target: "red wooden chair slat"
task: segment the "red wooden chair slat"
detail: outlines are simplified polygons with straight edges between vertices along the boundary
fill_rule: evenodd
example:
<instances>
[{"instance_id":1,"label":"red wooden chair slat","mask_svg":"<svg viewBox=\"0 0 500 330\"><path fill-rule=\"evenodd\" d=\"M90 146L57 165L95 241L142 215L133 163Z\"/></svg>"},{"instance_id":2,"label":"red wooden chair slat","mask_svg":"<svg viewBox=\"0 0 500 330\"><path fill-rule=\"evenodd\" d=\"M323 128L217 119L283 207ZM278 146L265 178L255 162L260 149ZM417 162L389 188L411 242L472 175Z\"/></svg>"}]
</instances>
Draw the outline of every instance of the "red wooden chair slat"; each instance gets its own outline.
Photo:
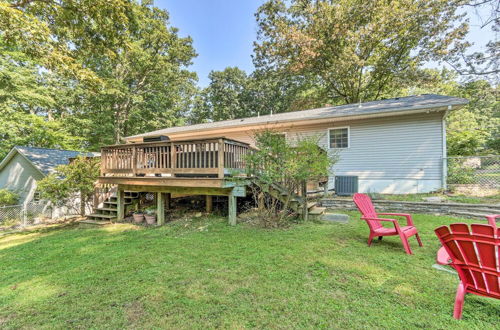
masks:
<instances>
[{"instance_id":1,"label":"red wooden chair slat","mask_svg":"<svg viewBox=\"0 0 500 330\"><path fill-rule=\"evenodd\" d=\"M370 246L374 237L379 237L379 241L384 236L399 236L403 244L403 246L407 254L412 254L412 252L407 238L415 235L419 245L422 246L422 243L418 234L418 229L414 226L412 218L410 214L402 213L377 213L369 196L365 194L357 193L353 195L353 200L362 215L361 219L366 221L368 226L369 226L370 232L368 240L368 245ZM399 216L405 217L407 222L407 226L400 226L398 221L396 219L379 217L380 215ZM391 222L394 228L387 228L382 225L382 222Z\"/></svg>"},{"instance_id":2,"label":"red wooden chair slat","mask_svg":"<svg viewBox=\"0 0 500 330\"><path fill-rule=\"evenodd\" d=\"M455 224L451 224L450 228L443 226L436 229L435 232L449 256L451 260L450 265L457 270L460 280L456 296L454 311L454 316L457 320L461 318L465 294L470 293L493 298L500 299L500 229L492 225L478 224L471 224L470 229L466 224L460 223Z\"/></svg>"}]
</instances>

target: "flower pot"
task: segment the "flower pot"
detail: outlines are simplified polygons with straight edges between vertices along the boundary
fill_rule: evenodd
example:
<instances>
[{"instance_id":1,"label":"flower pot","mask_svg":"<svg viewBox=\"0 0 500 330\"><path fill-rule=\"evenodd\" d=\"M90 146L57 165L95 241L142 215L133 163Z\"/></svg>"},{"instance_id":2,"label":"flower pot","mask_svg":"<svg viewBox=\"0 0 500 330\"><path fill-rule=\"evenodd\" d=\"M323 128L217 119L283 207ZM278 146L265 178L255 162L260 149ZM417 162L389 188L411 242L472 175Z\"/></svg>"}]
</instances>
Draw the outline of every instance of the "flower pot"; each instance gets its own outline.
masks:
<instances>
[{"instance_id":1,"label":"flower pot","mask_svg":"<svg viewBox=\"0 0 500 330\"><path fill-rule=\"evenodd\" d=\"M152 225L156 223L156 215L149 215L145 214L144 216L146 220L147 224Z\"/></svg>"},{"instance_id":2,"label":"flower pot","mask_svg":"<svg viewBox=\"0 0 500 330\"><path fill-rule=\"evenodd\" d=\"M134 213L133 216L134 222L137 223L142 223L144 220L145 219L144 214L140 213Z\"/></svg>"}]
</instances>

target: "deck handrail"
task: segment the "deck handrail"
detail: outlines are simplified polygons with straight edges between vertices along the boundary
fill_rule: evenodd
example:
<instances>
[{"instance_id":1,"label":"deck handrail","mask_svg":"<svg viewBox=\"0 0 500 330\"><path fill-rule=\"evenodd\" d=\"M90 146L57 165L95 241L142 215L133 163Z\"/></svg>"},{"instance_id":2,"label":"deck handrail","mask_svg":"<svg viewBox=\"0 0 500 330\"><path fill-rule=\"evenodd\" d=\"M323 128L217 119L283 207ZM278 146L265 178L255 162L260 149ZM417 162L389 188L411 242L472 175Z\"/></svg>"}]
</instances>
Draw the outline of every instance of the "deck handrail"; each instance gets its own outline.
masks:
<instances>
[{"instance_id":1,"label":"deck handrail","mask_svg":"<svg viewBox=\"0 0 500 330\"><path fill-rule=\"evenodd\" d=\"M216 176L223 179L231 170L244 171L246 157L253 149L249 144L226 138L211 138L200 140L187 140L135 143L105 146L101 148L101 176L111 176L120 177L153 175L158 176Z\"/></svg>"}]
</instances>

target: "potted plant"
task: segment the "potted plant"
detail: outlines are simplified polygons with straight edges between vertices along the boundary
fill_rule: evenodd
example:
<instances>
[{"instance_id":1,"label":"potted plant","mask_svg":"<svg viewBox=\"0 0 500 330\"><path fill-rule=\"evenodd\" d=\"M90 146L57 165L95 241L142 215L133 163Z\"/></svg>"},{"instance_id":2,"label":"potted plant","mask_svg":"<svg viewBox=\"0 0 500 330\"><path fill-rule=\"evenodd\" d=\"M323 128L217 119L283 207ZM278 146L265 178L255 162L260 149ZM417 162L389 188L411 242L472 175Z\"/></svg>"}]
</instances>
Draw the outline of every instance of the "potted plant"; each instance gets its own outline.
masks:
<instances>
[{"instance_id":1,"label":"potted plant","mask_svg":"<svg viewBox=\"0 0 500 330\"><path fill-rule=\"evenodd\" d=\"M133 218L135 223L141 223L143 222L145 218L144 214L141 210L137 210L133 212Z\"/></svg>"},{"instance_id":2,"label":"potted plant","mask_svg":"<svg viewBox=\"0 0 500 330\"><path fill-rule=\"evenodd\" d=\"M147 224L152 225L156 223L156 208L151 206L152 207L148 207L145 211L144 217L145 217Z\"/></svg>"}]
</instances>

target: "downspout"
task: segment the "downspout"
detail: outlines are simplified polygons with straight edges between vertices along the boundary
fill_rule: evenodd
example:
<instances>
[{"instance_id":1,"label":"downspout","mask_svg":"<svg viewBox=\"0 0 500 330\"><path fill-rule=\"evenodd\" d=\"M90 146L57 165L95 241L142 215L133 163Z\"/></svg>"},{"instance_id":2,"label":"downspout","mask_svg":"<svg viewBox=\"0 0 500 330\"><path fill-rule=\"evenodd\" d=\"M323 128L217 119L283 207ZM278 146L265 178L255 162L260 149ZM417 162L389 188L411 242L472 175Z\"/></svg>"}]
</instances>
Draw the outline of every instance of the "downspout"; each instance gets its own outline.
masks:
<instances>
[{"instance_id":1,"label":"downspout","mask_svg":"<svg viewBox=\"0 0 500 330\"><path fill-rule=\"evenodd\" d=\"M442 121L442 175L441 179L442 183L442 187L443 191L447 191L447 153L446 132L446 119L452 107L453 106L449 105L447 111L445 111Z\"/></svg>"}]
</instances>

